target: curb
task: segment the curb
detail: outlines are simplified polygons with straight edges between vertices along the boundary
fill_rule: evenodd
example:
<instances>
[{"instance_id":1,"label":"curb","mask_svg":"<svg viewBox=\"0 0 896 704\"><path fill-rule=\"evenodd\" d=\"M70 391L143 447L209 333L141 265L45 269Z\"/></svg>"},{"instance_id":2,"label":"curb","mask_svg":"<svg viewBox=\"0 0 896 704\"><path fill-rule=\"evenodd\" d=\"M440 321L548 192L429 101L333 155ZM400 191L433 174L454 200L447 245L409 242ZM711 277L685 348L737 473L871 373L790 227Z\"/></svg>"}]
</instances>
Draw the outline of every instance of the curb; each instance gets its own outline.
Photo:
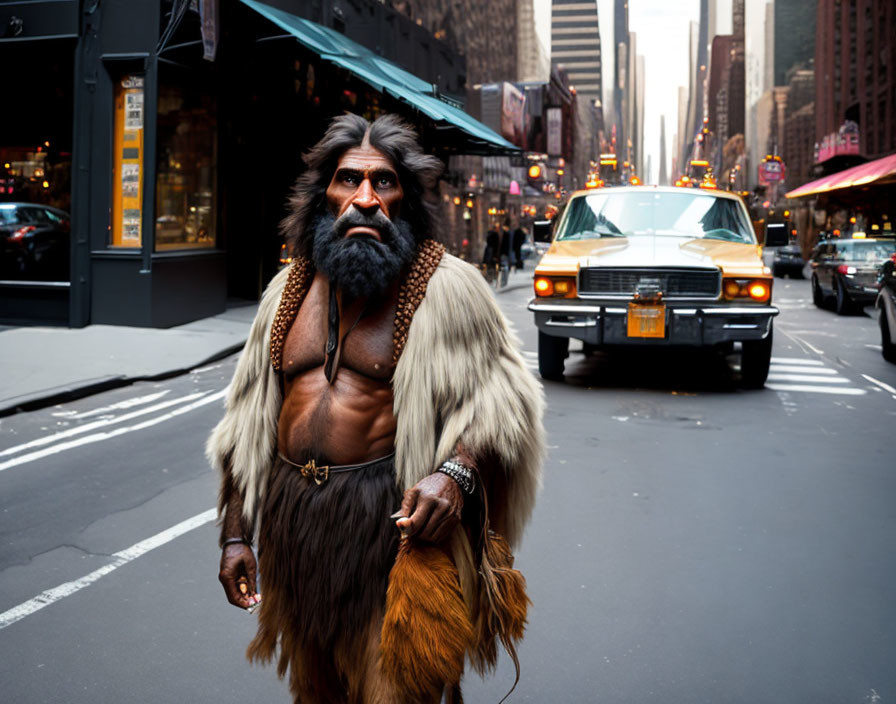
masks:
<instances>
[{"instance_id":1,"label":"curb","mask_svg":"<svg viewBox=\"0 0 896 704\"><path fill-rule=\"evenodd\" d=\"M5 400L0 400L0 418L23 412L28 412L98 394L109 390L125 387L140 382L165 380L186 374L193 370L217 361L242 350L246 341L231 345L192 365L164 371L157 374L133 376L119 375L98 378L28 394Z\"/></svg>"}]
</instances>

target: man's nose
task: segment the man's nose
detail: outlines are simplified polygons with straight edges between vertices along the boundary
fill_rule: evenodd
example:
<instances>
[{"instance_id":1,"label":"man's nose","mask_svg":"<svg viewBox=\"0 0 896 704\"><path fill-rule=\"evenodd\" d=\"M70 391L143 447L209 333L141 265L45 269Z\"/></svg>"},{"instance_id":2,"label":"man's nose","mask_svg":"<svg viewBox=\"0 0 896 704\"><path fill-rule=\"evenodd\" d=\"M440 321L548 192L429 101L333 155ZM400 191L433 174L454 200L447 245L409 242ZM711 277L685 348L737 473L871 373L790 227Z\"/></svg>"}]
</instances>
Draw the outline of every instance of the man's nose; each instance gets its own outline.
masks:
<instances>
[{"instance_id":1,"label":"man's nose","mask_svg":"<svg viewBox=\"0 0 896 704\"><path fill-rule=\"evenodd\" d=\"M359 186L352 199L352 205L364 213L368 215L380 207L380 203L373 188L369 178L365 178Z\"/></svg>"}]
</instances>

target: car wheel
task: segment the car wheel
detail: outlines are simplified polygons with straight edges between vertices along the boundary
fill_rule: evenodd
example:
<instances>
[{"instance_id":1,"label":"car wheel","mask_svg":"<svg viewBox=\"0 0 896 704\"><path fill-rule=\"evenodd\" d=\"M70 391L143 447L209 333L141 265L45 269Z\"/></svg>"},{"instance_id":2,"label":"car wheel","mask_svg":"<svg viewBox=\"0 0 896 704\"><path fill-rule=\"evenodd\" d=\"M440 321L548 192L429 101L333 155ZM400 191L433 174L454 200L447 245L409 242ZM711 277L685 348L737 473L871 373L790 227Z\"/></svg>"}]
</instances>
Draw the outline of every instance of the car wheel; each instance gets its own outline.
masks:
<instances>
[{"instance_id":1,"label":"car wheel","mask_svg":"<svg viewBox=\"0 0 896 704\"><path fill-rule=\"evenodd\" d=\"M852 310L852 303L841 282L835 280L835 310L838 315L846 315Z\"/></svg>"},{"instance_id":2,"label":"car wheel","mask_svg":"<svg viewBox=\"0 0 896 704\"><path fill-rule=\"evenodd\" d=\"M879 324L880 324L882 353L884 359L892 363L896 363L896 344L892 343L886 311L883 307L880 311Z\"/></svg>"},{"instance_id":3,"label":"car wheel","mask_svg":"<svg viewBox=\"0 0 896 704\"><path fill-rule=\"evenodd\" d=\"M778 266L773 264L772 271L773 277L783 278L783 274L779 268Z\"/></svg>"},{"instance_id":4,"label":"car wheel","mask_svg":"<svg viewBox=\"0 0 896 704\"><path fill-rule=\"evenodd\" d=\"M741 373L742 383L745 388L758 389L763 387L768 377L772 350L773 336L773 330L771 322L768 334L764 339L744 341L742 345L741 360Z\"/></svg>"},{"instance_id":5,"label":"car wheel","mask_svg":"<svg viewBox=\"0 0 896 704\"><path fill-rule=\"evenodd\" d=\"M546 380L563 380L564 362L568 354L569 338L551 336L539 331L538 338L538 354L540 375Z\"/></svg>"}]
</instances>

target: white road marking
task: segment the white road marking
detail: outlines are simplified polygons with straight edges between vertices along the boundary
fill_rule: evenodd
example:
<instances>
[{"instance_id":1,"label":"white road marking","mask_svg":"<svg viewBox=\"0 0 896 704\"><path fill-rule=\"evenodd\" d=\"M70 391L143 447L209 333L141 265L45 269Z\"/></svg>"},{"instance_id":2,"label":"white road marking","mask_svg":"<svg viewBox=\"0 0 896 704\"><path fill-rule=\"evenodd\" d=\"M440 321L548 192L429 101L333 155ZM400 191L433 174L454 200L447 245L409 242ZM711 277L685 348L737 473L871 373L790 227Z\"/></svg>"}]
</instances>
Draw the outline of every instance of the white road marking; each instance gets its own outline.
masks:
<instances>
[{"instance_id":1,"label":"white road marking","mask_svg":"<svg viewBox=\"0 0 896 704\"><path fill-rule=\"evenodd\" d=\"M863 377L870 382L876 385L882 389L892 394L896 395L896 388L895 388L868 375L862 374Z\"/></svg>"},{"instance_id":2,"label":"white road marking","mask_svg":"<svg viewBox=\"0 0 896 704\"><path fill-rule=\"evenodd\" d=\"M91 435L61 443L14 458L0 464L0 471L80 446L110 439L128 433L150 427L223 398L227 392L227 388L184 406L179 407L168 413L150 419L138 424Z\"/></svg>"},{"instance_id":3,"label":"white road marking","mask_svg":"<svg viewBox=\"0 0 896 704\"><path fill-rule=\"evenodd\" d=\"M209 509L112 555L112 562L76 580L64 583L54 588L45 591L31 599L0 614L0 630L60 600L77 592L124 565L192 530L201 526L215 519L217 514L216 509Z\"/></svg>"},{"instance_id":4,"label":"white road marking","mask_svg":"<svg viewBox=\"0 0 896 704\"><path fill-rule=\"evenodd\" d=\"M63 414L52 414L55 415L63 416L69 420L76 420L103 414L111 411L122 410L152 402L162 397L170 392L170 390L165 390L160 392L144 396L137 397L113 404L81 413L75 412Z\"/></svg>"},{"instance_id":5,"label":"white road marking","mask_svg":"<svg viewBox=\"0 0 896 704\"><path fill-rule=\"evenodd\" d=\"M864 395L868 392L862 389L847 387L819 386L805 385L795 385L767 383L766 388L777 391L788 391L845 395Z\"/></svg>"},{"instance_id":6,"label":"white road marking","mask_svg":"<svg viewBox=\"0 0 896 704\"><path fill-rule=\"evenodd\" d=\"M793 340L799 345L807 348L816 354L823 355L823 351L817 348L796 334L789 332L781 327L779 327L782 333Z\"/></svg>"},{"instance_id":7,"label":"white road marking","mask_svg":"<svg viewBox=\"0 0 896 704\"><path fill-rule=\"evenodd\" d=\"M801 358L771 357L771 364L801 365L814 366L823 366L823 361Z\"/></svg>"},{"instance_id":8,"label":"white road marking","mask_svg":"<svg viewBox=\"0 0 896 704\"><path fill-rule=\"evenodd\" d=\"M47 436L10 448L0 451L0 457L17 453L25 450L50 444L68 437L83 434L101 427L119 423L182 403L188 402L201 397L209 392L198 392L180 398L168 400L140 410L129 413L119 417L99 420Z\"/></svg>"},{"instance_id":9,"label":"white road marking","mask_svg":"<svg viewBox=\"0 0 896 704\"><path fill-rule=\"evenodd\" d=\"M768 379L778 381L803 382L831 384L847 384L851 381L845 377L837 376L821 376L797 374L786 374L776 373L773 369L769 374Z\"/></svg>"},{"instance_id":10,"label":"white road marking","mask_svg":"<svg viewBox=\"0 0 896 704\"><path fill-rule=\"evenodd\" d=\"M791 372L803 374L822 375L835 375L839 374L836 370L825 367L814 367L795 365L773 364L769 366L772 371L781 372Z\"/></svg>"}]
</instances>

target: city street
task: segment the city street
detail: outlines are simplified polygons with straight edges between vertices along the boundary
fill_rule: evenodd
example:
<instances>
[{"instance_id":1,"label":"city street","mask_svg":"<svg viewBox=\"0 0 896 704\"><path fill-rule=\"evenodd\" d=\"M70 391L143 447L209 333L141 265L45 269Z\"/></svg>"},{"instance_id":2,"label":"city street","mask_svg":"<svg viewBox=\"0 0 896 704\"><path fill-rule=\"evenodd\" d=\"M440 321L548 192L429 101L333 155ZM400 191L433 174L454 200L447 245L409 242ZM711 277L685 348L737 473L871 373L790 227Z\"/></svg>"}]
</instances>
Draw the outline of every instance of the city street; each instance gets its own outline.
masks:
<instances>
[{"instance_id":1,"label":"city street","mask_svg":"<svg viewBox=\"0 0 896 704\"><path fill-rule=\"evenodd\" d=\"M746 392L737 383L736 359L661 350L570 356L566 383L546 383L549 454L539 501L517 558L533 602L527 634L520 650L521 679L509 702L839 702L859 704L896 701L896 619L894 543L896 516L892 434L896 424L896 366L883 361L874 310L843 317L812 306L808 280L775 279L774 303L778 306L771 373L766 389ZM228 605L217 581L216 478L204 457L204 440L222 413L222 398L237 356L161 383L143 383L0 420L0 673L6 703L38 702L288 702L288 690L271 668L250 667L243 655L257 619ZM537 369L536 331L526 307L531 289L518 287L497 297L519 333L529 367ZM513 665L503 656L496 675L484 681L470 672L463 687L467 703L498 702L513 684Z\"/></svg>"}]
</instances>

